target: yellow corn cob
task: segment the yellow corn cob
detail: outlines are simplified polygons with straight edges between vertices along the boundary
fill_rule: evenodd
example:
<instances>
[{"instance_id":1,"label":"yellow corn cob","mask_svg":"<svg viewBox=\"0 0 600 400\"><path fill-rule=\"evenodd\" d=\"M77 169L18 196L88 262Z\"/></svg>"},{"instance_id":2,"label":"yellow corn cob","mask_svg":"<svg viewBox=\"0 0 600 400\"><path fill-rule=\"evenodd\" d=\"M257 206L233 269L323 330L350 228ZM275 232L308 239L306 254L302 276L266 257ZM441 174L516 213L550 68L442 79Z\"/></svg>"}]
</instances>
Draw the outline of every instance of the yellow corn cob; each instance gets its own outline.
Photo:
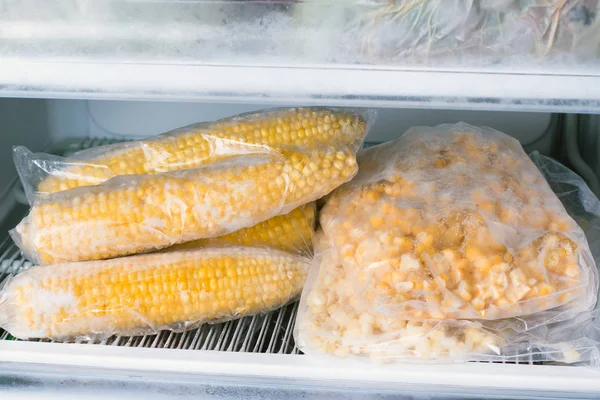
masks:
<instances>
[{"instance_id":1,"label":"yellow corn cob","mask_svg":"<svg viewBox=\"0 0 600 400\"><path fill-rule=\"evenodd\" d=\"M78 188L46 196L33 206L31 212L11 234L30 260L41 264L102 259L161 249L175 244L203 238L218 237L286 213L299 206L318 199L354 176L357 170L354 151L346 151L308 154L289 152L258 156L254 155L216 163L192 170L178 171L165 174L120 176L97 186Z\"/></svg>"},{"instance_id":2,"label":"yellow corn cob","mask_svg":"<svg viewBox=\"0 0 600 400\"><path fill-rule=\"evenodd\" d=\"M247 247L224 247L139 255L103 261L80 263L60 264L45 268L32 268L14 278L0 295L0 325L17 338L69 338L79 336L108 336L112 334L149 334L161 329L180 331L208 321L224 320L275 309L296 297L302 289L310 263L310 259L276 250Z\"/></svg>"},{"instance_id":3,"label":"yellow corn cob","mask_svg":"<svg viewBox=\"0 0 600 400\"><path fill-rule=\"evenodd\" d=\"M266 246L280 249L286 251L308 254L312 253L316 208L315 201L306 205L297 208L288 214L277 216L253 226L213 239L201 239L180 244L171 247L165 250L193 249L205 247L217 241L227 243L249 246Z\"/></svg>"},{"instance_id":4,"label":"yellow corn cob","mask_svg":"<svg viewBox=\"0 0 600 400\"><path fill-rule=\"evenodd\" d=\"M340 143L357 149L363 138L365 127L365 121L361 116L347 112L317 108L295 108L256 112L212 123L198 124L176 130L167 134L141 141L117 144L83 151L64 161L65 167L60 169L62 162L55 162L56 170L39 183L38 190L44 193L52 193L82 186L96 185L117 175L158 173L193 168L240 154L251 154L268 152L269 148L284 149L301 152L320 151L336 147Z\"/></svg>"}]
</instances>

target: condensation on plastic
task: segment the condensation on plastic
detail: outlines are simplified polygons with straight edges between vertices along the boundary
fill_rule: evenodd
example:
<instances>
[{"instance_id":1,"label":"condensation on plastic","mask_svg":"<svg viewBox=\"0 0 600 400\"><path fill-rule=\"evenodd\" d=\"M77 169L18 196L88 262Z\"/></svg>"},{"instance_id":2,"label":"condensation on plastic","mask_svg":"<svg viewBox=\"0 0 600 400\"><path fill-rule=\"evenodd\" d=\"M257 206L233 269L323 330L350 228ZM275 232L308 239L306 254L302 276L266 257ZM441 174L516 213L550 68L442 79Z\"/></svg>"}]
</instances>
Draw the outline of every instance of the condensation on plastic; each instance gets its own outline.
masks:
<instances>
[{"instance_id":1,"label":"condensation on plastic","mask_svg":"<svg viewBox=\"0 0 600 400\"><path fill-rule=\"evenodd\" d=\"M103 338L114 334L127 335L154 334L161 330L181 331L194 328L204 323L215 323L273 310L293 300L300 294L311 263L309 258L273 249L233 246L163 252L90 262L59 264L47 267L34 267L12 278L0 292L0 326L17 338L51 338L63 340L78 338Z\"/></svg>"},{"instance_id":2,"label":"condensation on plastic","mask_svg":"<svg viewBox=\"0 0 600 400\"><path fill-rule=\"evenodd\" d=\"M428 359L466 361L471 353L485 352L499 347L503 342L503 338L484 328L480 322L451 320L435 321L409 321L391 314L383 315L365 310L362 306L360 297L356 296L352 279L341 264L337 252L329 246L328 240L323 234L317 234L316 253L301 299L294 332L296 343L300 350L310 355L331 354L344 357L350 355L365 357L377 362L387 362L395 360Z\"/></svg>"},{"instance_id":3,"label":"condensation on plastic","mask_svg":"<svg viewBox=\"0 0 600 400\"><path fill-rule=\"evenodd\" d=\"M404 362L414 361L421 362L433 361L440 362L488 361L503 362L549 362L572 363L600 367L600 322L598 311L585 311L568 320L557 323L547 320L541 325L526 327L520 320L510 319L496 321L482 320L444 320L408 321L393 315L381 315L375 312L361 311L359 301L354 296L353 286L340 262L340 258L320 231L317 236L315 257L301 297L294 335L298 348L308 355L320 358L329 356L346 357L355 357L377 363Z\"/></svg>"},{"instance_id":4,"label":"condensation on plastic","mask_svg":"<svg viewBox=\"0 0 600 400\"><path fill-rule=\"evenodd\" d=\"M389 63L418 64L440 63L478 65L495 61L505 65L531 63L535 60L551 58L563 63L600 58L600 3L595 0L397 0L385 6L369 10L360 18L351 34L358 34L362 39L362 49L367 59Z\"/></svg>"},{"instance_id":5,"label":"condensation on plastic","mask_svg":"<svg viewBox=\"0 0 600 400\"><path fill-rule=\"evenodd\" d=\"M189 250L223 243L224 244L274 248L294 253L309 255L313 254L314 233L316 218L316 201L299 207L284 215L277 216L253 226L233 232L221 237L210 239L201 239L172 246L163 251L187 249Z\"/></svg>"},{"instance_id":6,"label":"condensation on plastic","mask_svg":"<svg viewBox=\"0 0 600 400\"><path fill-rule=\"evenodd\" d=\"M299 349L312 356L355 356L378 362L435 360L441 362L481 361L510 362L553 362L600 367L600 312L597 308L564 318L557 310L543 311L523 318L519 317L495 321L409 321L359 310L353 287L329 242L321 231L317 236L315 257L302 296L294 334ZM580 177L556 161L535 152L530 156L570 215L583 228L597 265L600 261L600 202Z\"/></svg>"},{"instance_id":7,"label":"condensation on plastic","mask_svg":"<svg viewBox=\"0 0 600 400\"><path fill-rule=\"evenodd\" d=\"M544 318L557 322L594 306L598 289L597 270L583 231L570 217L546 181L515 139L494 130L460 124L413 128L393 142L367 149L359 157L360 170L355 179L335 192L323 210L320 221L324 231L341 257L342 263L363 309L376 311L380 314L408 320L449 319L498 319L535 314L526 324L539 324L538 313L547 310Z\"/></svg>"},{"instance_id":8,"label":"condensation on plastic","mask_svg":"<svg viewBox=\"0 0 600 400\"><path fill-rule=\"evenodd\" d=\"M496 67L524 65L539 69L538 60L544 60L545 69L564 62L572 64L585 60L597 60L599 55L600 16L598 0L365 0L343 1L330 0L302 1L279 0L269 1L156 1L148 2L113 0L108 1L78 0L76 6L71 0L56 0L51 3L40 0L3 0L0 15L0 53L16 58L74 59L82 61L156 61L186 63L199 60L212 65L257 65L372 64L405 66L428 64L438 68L462 64L470 67L484 65Z\"/></svg>"},{"instance_id":9,"label":"condensation on plastic","mask_svg":"<svg viewBox=\"0 0 600 400\"><path fill-rule=\"evenodd\" d=\"M196 168L219 161L247 155L300 154L328 154L345 151L356 152L362 143L368 123L374 118L374 111L347 110L313 107L305 108L273 109L243 114L213 122L194 124L143 140L118 143L82 150L68 157L63 157L42 153L33 153L23 147L16 147L13 152L15 164L30 204L39 196L83 186L97 185L117 176L135 174L155 174Z\"/></svg>"},{"instance_id":10,"label":"condensation on plastic","mask_svg":"<svg viewBox=\"0 0 600 400\"><path fill-rule=\"evenodd\" d=\"M367 111L367 117L346 113L347 118L354 120L334 136L310 129L315 139L310 146L283 144L276 148L261 145L259 154L243 153L194 168L155 174L120 175L94 186L85 186L35 197L31 211L10 234L28 259L41 264L102 259L156 250L193 240L218 237L256 224L278 215L289 213L295 208L318 199L352 178L357 172L356 154L366 134L372 113ZM283 132L292 141L302 141L303 125L292 126L292 133ZM187 156L181 160L188 166ZM328 141L318 136L328 136Z\"/></svg>"}]
</instances>

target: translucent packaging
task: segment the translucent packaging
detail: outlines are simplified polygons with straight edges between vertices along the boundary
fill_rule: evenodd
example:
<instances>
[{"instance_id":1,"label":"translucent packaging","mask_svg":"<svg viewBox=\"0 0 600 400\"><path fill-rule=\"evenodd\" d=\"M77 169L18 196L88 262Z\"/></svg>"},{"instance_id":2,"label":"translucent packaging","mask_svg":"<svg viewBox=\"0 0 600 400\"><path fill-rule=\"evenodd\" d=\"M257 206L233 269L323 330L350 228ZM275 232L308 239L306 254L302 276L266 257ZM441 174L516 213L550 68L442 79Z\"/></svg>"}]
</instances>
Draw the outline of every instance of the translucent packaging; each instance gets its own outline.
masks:
<instances>
[{"instance_id":1,"label":"translucent packaging","mask_svg":"<svg viewBox=\"0 0 600 400\"><path fill-rule=\"evenodd\" d=\"M600 56L600 21L598 17L600 5L596 0L442 0L394 0L383 6L369 10L361 17L355 29L361 39L365 59L377 60L386 63L451 65L484 65L496 61L499 66L535 64L539 60L550 59L557 63L580 64L583 60L596 59Z\"/></svg>"},{"instance_id":2,"label":"translucent packaging","mask_svg":"<svg viewBox=\"0 0 600 400\"><path fill-rule=\"evenodd\" d=\"M205 322L218 322L275 309L294 299L301 292L310 264L310 259L274 249L233 246L162 252L107 260L53 265L48 267L33 267L11 279L0 292L0 326L18 338L43 338L66 339L82 337L106 337L114 334L129 335L151 334L164 329L179 331L195 327Z\"/></svg>"},{"instance_id":3,"label":"translucent packaging","mask_svg":"<svg viewBox=\"0 0 600 400\"><path fill-rule=\"evenodd\" d=\"M425 128L412 128L396 141L364 150L360 158L360 172L354 180L336 191L322 211L321 226L338 253L363 309L408 320L471 319L498 319L537 313L568 304L573 313L591 309L596 301L598 287L596 266L583 232L568 214L546 181L515 139L494 130L459 124Z\"/></svg>"},{"instance_id":4,"label":"translucent packaging","mask_svg":"<svg viewBox=\"0 0 600 400\"><path fill-rule=\"evenodd\" d=\"M31 212L10 234L29 259L41 264L102 259L156 250L188 241L221 236L251 226L320 198L353 177L357 171L356 154L367 132L369 116L345 112L327 112L324 116L318 108L314 111L293 111L296 120L290 121L289 112L267 112L263 119L257 114L224 124L225 128L210 128L213 136L203 133L175 133L122 148L111 147L105 152L95 149L95 162L119 166L109 169L114 173L124 173L93 186L80 186L68 190L30 195L33 199ZM99 170L107 169L90 163L48 170L50 175L38 182L53 182L53 188L63 184L76 186ZM40 170L34 165L43 165L33 156L22 162L17 159L24 185L28 185L30 172ZM239 132L236 140L219 139L220 129ZM137 159L149 145L160 156ZM184 169L158 173L157 162L161 159L161 168ZM142 170L143 174L129 174L131 165ZM271 148L271 136L283 137ZM30 168L24 174L23 163ZM167 162L172 155L175 159Z\"/></svg>"},{"instance_id":5,"label":"translucent packaging","mask_svg":"<svg viewBox=\"0 0 600 400\"><path fill-rule=\"evenodd\" d=\"M196 248L205 247L219 243L226 243L232 245L237 245L261 247L270 247L298 254L312 255L313 251L314 233L316 218L316 202L299 207L284 215L277 216L253 226L236 231L224 236L211 239L201 239L180 244L169 247L165 251L185 249L191 250Z\"/></svg>"},{"instance_id":6,"label":"translucent packaging","mask_svg":"<svg viewBox=\"0 0 600 400\"><path fill-rule=\"evenodd\" d=\"M383 315L363 310L360 297L355 296L355 288L351 279L342 265L335 250L329 246L327 239L324 235L318 235L316 255L302 296L294 334L298 348L304 352L313 355L329 354L343 357L351 355L365 357L377 362L401 359L451 359L455 361L466 360L472 354L489 352L503 343L503 338L484 328L480 322L451 320L437 321L410 321L392 314Z\"/></svg>"},{"instance_id":7,"label":"translucent packaging","mask_svg":"<svg viewBox=\"0 0 600 400\"><path fill-rule=\"evenodd\" d=\"M382 313L377 308L365 309L364 299L357 296L353 278L342 264L340 256L332 246L330 239L321 232L316 235L315 256L301 299L294 334L298 348L309 355L319 357L333 356L366 359L378 363L434 360L438 362L481 361L513 362L526 361L548 361L600 367L600 318L597 310L574 313L572 304L526 316L495 320L459 320L453 319L431 320L406 320L402 314ZM530 156L566 207L570 215L582 225L591 243L596 243L600 235L600 202L578 176L553 160L535 153Z\"/></svg>"}]
</instances>

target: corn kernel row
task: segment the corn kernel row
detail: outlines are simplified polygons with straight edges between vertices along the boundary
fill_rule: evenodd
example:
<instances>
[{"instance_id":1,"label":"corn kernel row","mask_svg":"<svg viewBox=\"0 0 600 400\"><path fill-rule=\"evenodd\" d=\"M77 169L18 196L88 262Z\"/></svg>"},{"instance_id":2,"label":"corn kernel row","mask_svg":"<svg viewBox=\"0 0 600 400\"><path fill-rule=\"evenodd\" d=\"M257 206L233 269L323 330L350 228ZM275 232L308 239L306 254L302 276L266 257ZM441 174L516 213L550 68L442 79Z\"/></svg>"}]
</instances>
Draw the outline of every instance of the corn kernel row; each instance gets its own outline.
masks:
<instances>
[{"instance_id":1,"label":"corn kernel row","mask_svg":"<svg viewBox=\"0 0 600 400\"><path fill-rule=\"evenodd\" d=\"M482 132L469 125L411 130L394 142L366 150L360 158L360 172L353 181L334 192L322 213L321 225L339 253L365 310L375 309L407 319L500 319L547 310L578 299L583 309L595 303L593 261L585 237L516 140L498 132Z\"/></svg>"},{"instance_id":2,"label":"corn kernel row","mask_svg":"<svg viewBox=\"0 0 600 400\"><path fill-rule=\"evenodd\" d=\"M313 202L297 208L287 214L277 216L253 226L236 231L224 236L212 239L201 239L184 243L169 247L166 251L185 249L190 250L209 246L215 243L227 243L248 246L265 246L295 253L312 254L313 248L313 239L316 216L316 204Z\"/></svg>"},{"instance_id":3,"label":"corn kernel row","mask_svg":"<svg viewBox=\"0 0 600 400\"><path fill-rule=\"evenodd\" d=\"M342 146L357 152L362 141L367 124L360 115L348 112L319 108L293 108L256 112L211 123L201 123L178 129L169 133L141 141L121 143L82 151L61 161L54 158L44 165L48 176L40 181L37 190L42 193L52 193L79 187L99 184L115 176L133 174L152 174L194 168L236 156L269 153L275 149L304 153L334 151ZM38 165L36 158L44 157L39 155L28 155L28 163Z\"/></svg>"},{"instance_id":4,"label":"corn kernel row","mask_svg":"<svg viewBox=\"0 0 600 400\"><path fill-rule=\"evenodd\" d=\"M163 328L178 331L194 327L204 322L220 321L270 310L279 307L293 299L301 292L310 264L310 259L276 250L245 247L226 247L164 252L82 263L59 264L48 267L34 267L16 276L0 293L0 326L18 338L42 338L105 337L113 334L134 335L155 333Z\"/></svg>"}]
</instances>

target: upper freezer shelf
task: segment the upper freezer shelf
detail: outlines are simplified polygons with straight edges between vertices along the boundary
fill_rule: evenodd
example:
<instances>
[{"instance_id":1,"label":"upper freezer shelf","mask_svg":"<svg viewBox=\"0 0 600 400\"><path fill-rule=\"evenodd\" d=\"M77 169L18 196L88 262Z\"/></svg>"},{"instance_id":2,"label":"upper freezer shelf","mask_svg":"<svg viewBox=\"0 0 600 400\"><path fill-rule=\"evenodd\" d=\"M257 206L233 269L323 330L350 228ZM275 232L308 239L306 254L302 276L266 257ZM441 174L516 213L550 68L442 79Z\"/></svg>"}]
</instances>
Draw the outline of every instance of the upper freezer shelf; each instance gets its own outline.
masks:
<instances>
[{"instance_id":1,"label":"upper freezer shelf","mask_svg":"<svg viewBox=\"0 0 600 400\"><path fill-rule=\"evenodd\" d=\"M363 105L547 110L600 112L600 3L596 0L335 0L274 1L158 0L58 0L50 3L40 0L0 0L0 91L4 96L101 97L250 100Z\"/></svg>"}]
</instances>

